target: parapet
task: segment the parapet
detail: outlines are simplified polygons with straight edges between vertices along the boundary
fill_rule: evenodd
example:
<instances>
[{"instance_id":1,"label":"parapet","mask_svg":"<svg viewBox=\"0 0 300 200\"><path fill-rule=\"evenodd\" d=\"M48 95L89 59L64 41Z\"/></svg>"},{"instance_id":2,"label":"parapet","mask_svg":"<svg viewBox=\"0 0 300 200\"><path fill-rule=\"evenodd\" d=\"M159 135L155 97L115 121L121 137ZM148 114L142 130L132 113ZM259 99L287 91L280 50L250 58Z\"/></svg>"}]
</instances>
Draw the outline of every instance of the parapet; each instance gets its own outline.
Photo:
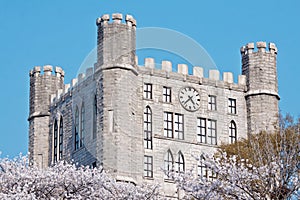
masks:
<instances>
[{"instance_id":1,"label":"parapet","mask_svg":"<svg viewBox=\"0 0 300 200\"><path fill-rule=\"evenodd\" d=\"M209 74L208 78L204 78L204 70L202 67L196 66L193 67L192 74L189 74L188 65L186 64L177 64L177 71L172 71L173 67L172 66L172 62L165 60L164 59L161 63L156 65L161 65L161 69L155 68L156 64L154 58L145 58L145 64L139 68L142 73L146 73L152 75L164 76L167 78L175 78L177 79L181 77L183 81L193 81L197 80L197 83L202 84L208 83L216 85L216 86L221 85L228 87L229 89L233 89L235 87L242 88L244 91L246 84L246 75L239 75L237 79L239 81L236 83L234 83L234 75L230 72L224 72L221 80L220 75L219 70L215 69L209 70Z\"/></svg>"},{"instance_id":2,"label":"parapet","mask_svg":"<svg viewBox=\"0 0 300 200\"><path fill-rule=\"evenodd\" d=\"M31 71L30 69L29 76L31 77L35 77L44 76L42 75L47 76L51 76L62 77L63 79L64 75L64 72L61 67L56 66L54 69L55 74L51 73L53 72L53 66L49 65L46 65L42 67L43 71L42 69L41 71L41 66L35 66Z\"/></svg>"},{"instance_id":3,"label":"parapet","mask_svg":"<svg viewBox=\"0 0 300 200\"><path fill-rule=\"evenodd\" d=\"M96 25L99 26L107 26L109 24L110 20L110 16L109 14L105 14L101 17L96 19ZM111 19L112 17L112 24L122 24L123 16L122 14L118 13L113 13ZM136 28L136 21L133 17L132 15L126 15L125 18L125 23L123 24L127 24L129 27L133 27Z\"/></svg>"},{"instance_id":4,"label":"parapet","mask_svg":"<svg viewBox=\"0 0 300 200\"><path fill-rule=\"evenodd\" d=\"M78 74L77 78L72 79L70 84L66 84L64 85L64 89L57 91L56 94L51 95L51 103L57 102L59 100L65 95L69 93L71 94L72 89L76 88L78 86L83 82L94 75L94 69L92 66L91 68L87 68L85 73L82 73ZM55 68L56 71L60 71L61 68Z\"/></svg>"},{"instance_id":5,"label":"parapet","mask_svg":"<svg viewBox=\"0 0 300 200\"><path fill-rule=\"evenodd\" d=\"M256 43L257 52L268 52L272 54L277 54L277 48L275 44L273 43L268 43L268 51L266 50L267 46L266 42L258 41L260 42L256 42ZM240 51L242 55L246 55L248 54L255 53L256 51L254 51L255 47L254 43L249 43L244 46L241 47Z\"/></svg>"}]
</instances>

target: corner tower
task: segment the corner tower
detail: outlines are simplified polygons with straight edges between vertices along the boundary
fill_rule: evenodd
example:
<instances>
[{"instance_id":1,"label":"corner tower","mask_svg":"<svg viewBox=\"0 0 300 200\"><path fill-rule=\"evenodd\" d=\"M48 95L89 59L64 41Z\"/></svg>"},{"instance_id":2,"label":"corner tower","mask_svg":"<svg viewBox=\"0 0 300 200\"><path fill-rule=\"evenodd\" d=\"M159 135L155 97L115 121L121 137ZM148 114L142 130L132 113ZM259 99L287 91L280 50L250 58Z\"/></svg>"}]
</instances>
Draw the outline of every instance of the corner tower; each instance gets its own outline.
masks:
<instances>
[{"instance_id":1,"label":"corner tower","mask_svg":"<svg viewBox=\"0 0 300 200\"><path fill-rule=\"evenodd\" d=\"M126 23L122 23L123 15L118 13L114 13L116 14L112 14L112 22L110 22L110 15L106 14L96 20L96 24L98 28L97 45L97 67L108 68L106 67L116 66L128 68L134 67L136 65L135 60L136 36L136 20L130 15L126 15L125 20Z\"/></svg>"},{"instance_id":2,"label":"corner tower","mask_svg":"<svg viewBox=\"0 0 300 200\"><path fill-rule=\"evenodd\" d=\"M117 179L124 180L131 182L135 182L141 176L142 170L143 156L139 155L143 153L143 139L141 127L139 127L139 121L137 112L141 112L137 104L139 96L137 95L138 87L138 76L137 65L135 60L136 38L136 20L130 15L126 15L125 21L122 14L114 13L110 22L110 16L106 14L97 19L96 23L98 27L97 50L97 63L95 66L95 71L97 83L97 105L100 109L100 118L97 120L100 125L101 139L100 137L97 144L101 144L100 150L101 160L104 169L115 173Z\"/></svg>"},{"instance_id":3,"label":"corner tower","mask_svg":"<svg viewBox=\"0 0 300 200\"><path fill-rule=\"evenodd\" d=\"M267 46L265 42L256 42L257 51L254 50L254 43L249 43L241 48L242 62L242 74L246 75L247 79L246 83L247 87L247 92L245 96L247 109L247 114L248 134L253 134L258 133L261 131L268 131L272 132L278 129L279 118L279 114L278 103L280 98L278 94L278 90L277 69L276 65L277 49L274 43L268 43L268 52L266 49Z\"/></svg>"},{"instance_id":4,"label":"corner tower","mask_svg":"<svg viewBox=\"0 0 300 200\"><path fill-rule=\"evenodd\" d=\"M30 70L30 102L29 100L30 109L28 121L29 121L29 157L30 163L38 166L43 168L48 166L49 150L49 124L50 114L49 110L50 102L50 95L55 94L58 89L62 89L64 84L64 71L59 67L55 67L55 75L52 74L52 66L47 65L43 67L43 73L41 73L41 67L37 66L32 70Z\"/></svg>"}]
</instances>

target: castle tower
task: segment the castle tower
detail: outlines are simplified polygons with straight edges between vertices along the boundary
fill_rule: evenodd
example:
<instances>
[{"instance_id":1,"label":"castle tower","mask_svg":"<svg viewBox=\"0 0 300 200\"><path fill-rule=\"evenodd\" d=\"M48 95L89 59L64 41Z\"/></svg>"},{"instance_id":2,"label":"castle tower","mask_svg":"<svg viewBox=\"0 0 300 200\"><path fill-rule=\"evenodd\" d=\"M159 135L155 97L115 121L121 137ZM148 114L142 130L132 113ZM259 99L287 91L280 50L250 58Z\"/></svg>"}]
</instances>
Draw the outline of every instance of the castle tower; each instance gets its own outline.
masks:
<instances>
[{"instance_id":1,"label":"castle tower","mask_svg":"<svg viewBox=\"0 0 300 200\"><path fill-rule=\"evenodd\" d=\"M258 133L261 131L275 131L278 127L279 111L278 106L278 102L280 98L278 94L277 68L276 65L277 49L274 43L269 43L267 52L266 47L266 42L256 42L257 51L254 50L254 43L249 43L241 48L242 60L242 74L246 75L247 79L246 83L247 87L247 92L245 96L246 100L247 111L248 133L250 134L254 133Z\"/></svg>"},{"instance_id":2,"label":"castle tower","mask_svg":"<svg viewBox=\"0 0 300 200\"><path fill-rule=\"evenodd\" d=\"M49 148L49 124L50 114L49 110L50 100L50 95L55 94L57 90L63 88L64 78L64 71L59 67L55 67L55 75L52 75L52 66L47 65L43 67L43 75L41 72L41 67L37 66L32 70L30 72L30 99L29 103L30 107L30 111L28 120L29 122L29 157L30 163L38 166L43 168L48 166Z\"/></svg>"},{"instance_id":3,"label":"castle tower","mask_svg":"<svg viewBox=\"0 0 300 200\"><path fill-rule=\"evenodd\" d=\"M138 98L137 93L137 77L138 73L135 61L136 35L136 20L131 16L126 14L125 23L122 22L123 18L122 14L112 14L112 22L109 15L104 15L96 21L98 28L98 58L95 67L95 71L98 88L97 95L98 93L97 102L100 109L100 120L97 121L101 124L102 135L101 142L103 146L101 147L102 161L101 165L108 171L115 172L117 179L129 181L133 181L141 175L136 176L137 171L142 170L143 157L138 155L143 154L143 139L141 127L137 125L136 112L140 112L137 107Z\"/></svg>"},{"instance_id":4,"label":"castle tower","mask_svg":"<svg viewBox=\"0 0 300 200\"><path fill-rule=\"evenodd\" d=\"M112 65L116 66L117 65L122 65L122 67L126 67L126 65L131 65L131 67L135 66L135 61L136 31L136 22L134 18L130 15L126 15L125 22L126 20L126 24L123 24L122 21L123 17L122 14L116 13L112 15L113 22L111 24L109 21L110 16L106 14L101 17L97 19L96 23L98 27L97 48L97 54L98 58L97 62L97 66L102 66L102 68L108 67Z\"/></svg>"}]
</instances>

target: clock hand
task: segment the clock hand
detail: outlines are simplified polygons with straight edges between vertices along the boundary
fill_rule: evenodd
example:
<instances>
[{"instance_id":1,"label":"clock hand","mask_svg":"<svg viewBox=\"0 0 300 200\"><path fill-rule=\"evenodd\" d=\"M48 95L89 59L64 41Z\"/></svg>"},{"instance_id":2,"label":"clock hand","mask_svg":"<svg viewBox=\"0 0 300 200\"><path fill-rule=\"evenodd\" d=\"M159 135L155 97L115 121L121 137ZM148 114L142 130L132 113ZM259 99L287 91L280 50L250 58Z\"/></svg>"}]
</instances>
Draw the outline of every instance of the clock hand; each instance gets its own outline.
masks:
<instances>
[{"instance_id":1,"label":"clock hand","mask_svg":"<svg viewBox=\"0 0 300 200\"><path fill-rule=\"evenodd\" d=\"M193 96L189 96L190 100L191 100L192 104L196 104L195 103L192 98L193 98Z\"/></svg>"},{"instance_id":2,"label":"clock hand","mask_svg":"<svg viewBox=\"0 0 300 200\"><path fill-rule=\"evenodd\" d=\"M192 102L192 96L188 96L188 99L183 103L185 104L189 101L191 100Z\"/></svg>"}]
</instances>

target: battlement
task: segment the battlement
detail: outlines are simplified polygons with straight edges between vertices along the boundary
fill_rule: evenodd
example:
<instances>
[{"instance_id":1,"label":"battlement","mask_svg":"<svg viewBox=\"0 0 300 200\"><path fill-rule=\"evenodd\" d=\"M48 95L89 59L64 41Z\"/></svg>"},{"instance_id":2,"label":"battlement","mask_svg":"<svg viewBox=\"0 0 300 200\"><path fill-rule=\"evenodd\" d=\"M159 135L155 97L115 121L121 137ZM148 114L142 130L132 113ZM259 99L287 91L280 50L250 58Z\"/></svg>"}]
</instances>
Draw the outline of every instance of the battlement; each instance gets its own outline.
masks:
<instances>
[{"instance_id":1,"label":"battlement","mask_svg":"<svg viewBox=\"0 0 300 200\"><path fill-rule=\"evenodd\" d=\"M157 73L164 72L166 78L174 78L171 76L182 75L184 80L185 81L191 79L195 79L195 78L199 79L199 83L202 84L204 83L204 80L209 81L215 82L218 81L225 83L223 84L231 85L230 87L235 84L243 87L243 89L246 84L246 76L242 75L238 75L238 82L234 84L234 77L232 73L230 72L223 72L223 75L221 80L220 77L220 71L215 69L209 70L209 74L208 78L204 78L204 70L203 68L198 66L194 66L193 69L192 74L188 74L188 65L184 64L178 64L177 67L177 71L175 72L172 71L172 62L164 60L161 64L161 70L155 68L155 62L154 58L145 58L144 66L139 67L143 72L147 73L147 71L150 75L154 75L157 71Z\"/></svg>"},{"instance_id":2,"label":"battlement","mask_svg":"<svg viewBox=\"0 0 300 200\"><path fill-rule=\"evenodd\" d=\"M65 84L63 89L58 90L55 94L52 94L50 98L52 104L53 103L59 100L60 100L61 97L69 93L72 89L77 87L81 83L85 81L87 79L94 75L94 68L90 67L92 68L87 68L85 73L82 73L78 74L77 78L73 78L69 84Z\"/></svg>"},{"instance_id":3,"label":"battlement","mask_svg":"<svg viewBox=\"0 0 300 200\"><path fill-rule=\"evenodd\" d=\"M110 23L110 16L111 15L107 14L102 15L102 17L96 19L96 25L99 26L107 26L109 24L122 24L123 16L122 14L118 13L113 13L111 19L112 17L112 23ZM128 25L130 27L136 28L136 21L133 17L132 15L126 15L124 20L125 20L124 24Z\"/></svg>"},{"instance_id":4,"label":"battlement","mask_svg":"<svg viewBox=\"0 0 300 200\"><path fill-rule=\"evenodd\" d=\"M267 52L273 54L277 54L277 48L275 44L273 43L268 43L268 48L267 50L267 46L266 42L258 41L260 42L256 42L256 45L257 51L253 50L255 49L255 47L254 43L249 43L244 46L243 45L240 49L241 54L244 55L245 55L258 52Z\"/></svg>"},{"instance_id":5,"label":"battlement","mask_svg":"<svg viewBox=\"0 0 300 200\"><path fill-rule=\"evenodd\" d=\"M64 72L61 67L56 66L54 69L54 74L52 73L53 71L53 66L49 65L45 65L45 67L44 65L41 71L41 66L35 66L31 71L30 69L29 76L32 77L39 77L44 75L45 76L49 76L64 77Z\"/></svg>"}]
</instances>

